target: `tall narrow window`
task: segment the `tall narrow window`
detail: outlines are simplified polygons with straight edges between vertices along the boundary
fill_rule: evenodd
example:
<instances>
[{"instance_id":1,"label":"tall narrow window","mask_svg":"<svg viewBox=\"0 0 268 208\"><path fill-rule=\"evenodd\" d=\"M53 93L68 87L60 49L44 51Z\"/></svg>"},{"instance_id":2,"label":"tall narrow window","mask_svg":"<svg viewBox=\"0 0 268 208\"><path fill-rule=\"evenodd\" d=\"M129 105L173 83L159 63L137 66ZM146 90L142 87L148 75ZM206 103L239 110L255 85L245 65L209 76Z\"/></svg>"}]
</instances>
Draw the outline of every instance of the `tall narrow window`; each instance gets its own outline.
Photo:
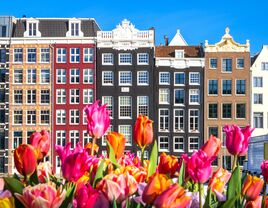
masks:
<instances>
[{"instance_id":1,"label":"tall narrow window","mask_svg":"<svg viewBox=\"0 0 268 208\"><path fill-rule=\"evenodd\" d=\"M246 93L246 80L236 80L236 94L239 95L245 95Z\"/></svg>"},{"instance_id":2,"label":"tall narrow window","mask_svg":"<svg viewBox=\"0 0 268 208\"><path fill-rule=\"evenodd\" d=\"M70 83L73 84L78 84L80 81L80 70L78 69L71 69L70 72Z\"/></svg>"},{"instance_id":3,"label":"tall narrow window","mask_svg":"<svg viewBox=\"0 0 268 208\"><path fill-rule=\"evenodd\" d=\"M93 89L83 89L83 103L85 104L89 104L93 103Z\"/></svg>"},{"instance_id":4,"label":"tall narrow window","mask_svg":"<svg viewBox=\"0 0 268 208\"><path fill-rule=\"evenodd\" d=\"M159 104L169 104L170 102L170 92L168 88L162 88L160 89L159 90Z\"/></svg>"},{"instance_id":5,"label":"tall narrow window","mask_svg":"<svg viewBox=\"0 0 268 208\"><path fill-rule=\"evenodd\" d=\"M159 109L159 131L169 131L169 109Z\"/></svg>"},{"instance_id":6,"label":"tall narrow window","mask_svg":"<svg viewBox=\"0 0 268 208\"><path fill-rule=\"evenodd\" d=\"M56 72L56 77L57 75L56 79L56 83L59 84L66 84L66 69L57 69Z\"/></svg>"},{"instance_id":7,"label":"tall narrow window","mask_svg":"<svg viewBox=\"0 0 268 208\"><path fill-rule=\"evenodd\" d=\"M232 72L232 59L227 58L223 58L225 59L222 59L222 71L225 72Z\"/></svg>"},{"instance_id":8,"label":"tall narrow window","mask_svg":"<svg viewBox=\"0 0 268 208\"><path fill-rule=\"evenodd\" d=\"M79 23L71 23L71 36L79 36Z\"/></svg>"},{"instance_id":9,"label":"tall narrow window","mask_svg":"<svg viewBox=\"0 0 268 208\"><path fill-rule=\"evenodd\" d=\"M57 63L66 63L66 48L57 48Z\"/></svg>"},{"instance_id":10,"label":"tall narrow window","mask_svg":"<svg viewBox=\"0 0 268 208\"><path fill-rule=\"evenodd\" d=\"M114 113L113 106L113 97L111 96L103 96L102 99L102 104L106 104L106 109L110 111L110 118L113 118Z\"/></svg>"},{"instance_id":11,"label":"tall narrow window","mask_svg":"<svg viewBox=\"0 0 268 208\"><path fill-rule=\"evenodd\" d=\"M199 131L199 118L200 120L199 115L200 117L199 113L199 110L191 109L189 111L189 130L190 132L194 132Z\"/></svg>"},{"instance_id":12,"label":"tall narrow window","mask_svg":"<svg viewBox=\"0 0 268 208\"><path fill-rule=\"evenodd\" d=\"M137 99L137 107L138 109L137 116L141 114L144 115L149 116L149 97L147 96L138 96Z\"/></svg>"},{"instance_id":13,"label":"tall narrow window","mask_svg":"<svg viewBox=\"0 0 268 208\"><path fill-rule=\"evenodd\" d=\"M132 100L130 96L123 96L119 97L119 117L122 118L131 118L132 116Z\"/></svg>"},{"instance_id":14,"label":"tall narrow window","mask_svg":"<svg viewBox=\"0 0 268 208\"><path fill-rule=\"evenodd\" d=\"M35 84L36 82L36 69L28 69L27 72L27 83L30 84Z\"/></svg>"},{"instance_id":15,"label":"tall narrow window","mask_svg":"<svg viewBox=\"0 0 268 208\"><path fill-rule=\"evenodd\" d=\"M27 62L30 63L35 63L36 61L36 48L28 48L27 51Z\"/></svg>"},{"instance_id":16,"label":"tall narrow window","mask_svg":"<svg viewBox=\"0 0 268 208\"><path fill-rule=\"evenodd\" d=\"M184 110L182 109L174 109L174 132L183 132L184 130Z\"/></svg>"},{"instance_id":17,"label":"tall narrow window","mask_svg":"<svg viewBox=\"0 0 268 208\"><path fill-rule=\"evenodd\" d=\"M83 72L83 83L88 84L93 84L93 70L91 69L84 69Z\"/></svg>"},{"instance_id":18,"label":"tall narrow window","mask_svg":"<svg viewBox=\"0 0 268 208\"><path fill-rule=\"evenodd\" d=\"M37 23L29 23L29 36L36 36L37 27Z\"/></svg>"},{"instance_id":19,"label":"tall narrow window","mask_svg":"<svg viewBox=\"0 0 268 208\"><path fill-rule=\"evenodd\" d=\"M15 64L16 63L22 63L23 61L23 49L21 48L15 48L13 54Z\"/></svg>"},{"instance_id":20,"label":"tall narrow window","mask_svg":"<svg viewBox=\"0 0 268 208\"><path fill-rule=\"evenodd\" d=\"M43 63L49 63L50 61L50 52L49 48L41 48L40 51L41 55L40 62Z\"/></svg>"},{"instance_id":21,"label":"tall narrow window","mask_svg":"<svg viewBox=\"0 0 268 208\"><path fill-rule=\"evenodd\" d=\"M50 70L48 69L41 69L41 84L49 84L50 82Z\"/></svg>"}]
</instances>

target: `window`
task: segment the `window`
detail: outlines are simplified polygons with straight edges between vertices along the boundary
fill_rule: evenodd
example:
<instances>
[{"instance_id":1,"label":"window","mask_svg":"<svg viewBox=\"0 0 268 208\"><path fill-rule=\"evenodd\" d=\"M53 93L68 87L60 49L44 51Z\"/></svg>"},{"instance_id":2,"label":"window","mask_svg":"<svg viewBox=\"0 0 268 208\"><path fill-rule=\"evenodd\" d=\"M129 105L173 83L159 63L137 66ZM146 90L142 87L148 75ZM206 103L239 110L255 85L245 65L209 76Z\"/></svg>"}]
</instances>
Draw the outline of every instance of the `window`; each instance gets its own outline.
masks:
<instances>
[{"instance_id":1,"label":"window","mask_svg":"<svg viewBox=\"0 0 268 208\"><path fill-rule=\"evenodd\" d=\"M159 104L169 104L170 102L170 92L168 88L160 88L159 91Z\"/></svg>"},{"instance_id":2,"label":"window","mask_svg":"<svg viewBox=\"0 0 268 208\"><path fill-rule=\"evenodd\" d=\"M70 133L70 137L71 147L72 149L75 148L76 145L79 141L79 131L77 130L71 130Z\"/></svg>"},{"instance_id":3,"label":"window","mask_svg":"<svg viewBox=\"0 0 268 208\"><path fill-rule=\"evenodd\" d=\"M83 61L86 63L93 63L93 57L94 49L92 48L84 48L83 53L84 51L83 57Z\"/></svg>"},{"instance_id":4,"label":"window","mask_svg":"<svg viewBox=\"0 0 268 208\"><path fill-rule=\"evenodd\" d=\"M113 65L114 61L114 55L111 53L103 53L102 56L102 65Z\"/></svg>"},{"instance_id":5,"label":"window","mask_svg":"<svg viewBox=\"0 0 268 208\"><path fill-rule=\"evenodd\" d=\"M232 59L226 58L224 59L222 59L222 71L225 72L232 72Z\"/></svg>"},{"instance_id":6,"label":"window","mask_svg":"<svg viewBox=\"0 0 268 208\"><path fill-rule=\"evenodd\" d=\"M170 83L170 73L168 72L160 72L159 75L159 84L162 85L169 85Z\"/></svg>"},{"instance_id":7,"label":"window","mask_svg":"<svg viewBox=\"0 0 268 208\"><path fill-rule=\"evenodd\" d=\"M75 109L77 110L70 110L70 124L79 124L79 110Z\"/></svg>"},{"instance_id":8,"label":"window","mask_svg":"<svg viewBox=\"0 0 268 208\"><path fill-rule=\"evenodd\" d=\"M224 127L222 127L222 146L224 146L225 148L226 144L226 134L224 130Z\"/></svg>"},{"instance_id":9,"label":"window","mask_svg":"<svg viewBox=\"0 0 268 208\"><path fill-rule=\"evenodd\" d=\"M253 83L254 87L263 87L263 78L261 77L253 77L253 81L254 85Z\"/></svg>"},{"instance_id":10,"label":"window","mask_svg":"<svg viewBox=\"0 0 268 208\"><path fill-rule=\"evenodd\" d=\"M15 84L19 84L23 83L23 73L22 69L16 69L15 68L14 73L13 77L14 75L14 80L13 80Z\"/></svg>"},{"instance_id":11,"label":"window","mask_svg":"<svg viewBox=\"0 0 268 208\"><path fill-rule=\"evenodd\" d=\"M14 110L13 113L13 117L14 115L13 119L13 123L16 124L22 124L23 121L22 110Z\"/></svg>"},{"instance_id":12,"label":"window","mask_svg":"<svg viewBox=\"0 0 268 208\"><path fill-rule=\"evenodd\" d=\"M113 85L114 79L114 75L112 71L103 71L102 74L103 78L102 76L102 84L105 85Z\"/></svg>"},{"instance_id":13,"label":"window","mask_svg":"<svg viewBox=\"0 0 268 208\"><path fill-rule=\"evenodd\" d=\"M89 104L93 103L93 89L83 89L83 104Z\"/></svg>"},{"instance_id":14,"label":"window","mask_svg":"<svg viewBox=\"0 0 268 208\"><path fill-rule=\"evenodd\" d=\"M119 65L128 65L132 64L132 54L130 53L120 53L119 56Z\"/></svg>"},{"instance_id":15,"label":"window","mask_svg":"<svg viewBox=\"0 0 268 208\"><path fill-rule=\"evenodd\" d=\"M223 168L229 170L231 170L231 156L222 156L222 160Z\"/></svg>"},{"instance_id":16,"label":"window","mask_svg":"<svg viewBox=\"0 0 268 208\"><path fill-rule=\"evenodd\" d=\"M34 131L27 131L27 144L28 144L32 143L30 141L30 136L34 133L36 132Z\"/></svg>"},{"instance_id":17,"label":"window","mask_svg":"<svg viewBox=\"0 0 268 208\"><path fill-rule=\"evenodd\" d=\"M218 104L216 103L210 103L212 104L208 104L208 109L209 113L208 118L218 118Z\"/></svg>"},{"instance_id":18,"label":"window","mask_svg":"<svg viewBox=\"0 0 268 208\"><path fill-rule=\"evenodd\" d=\"M149 54L147 53L139 53L137 54L138 58L137 57L138 61L138 65L145 65L149 64Z\"/></svg>"},{"instance_id":19,"label":"window","mask_svg":"<svg viewBox=\"0 0 268 208\"><path fill-rule=\"evenodd\" d=\"M246 93L246 80L236 80L236 94L239 95L245 95Z\"/></svg>"},{"instance_id":20,"label":"window","mask_svg":"<svg viewBox=\"0 0 268 208\"><path fill-rule=\"evenodd\" d=\"M119 85L125 86L126 85L131 85L132 83L132 72L128 71L120 71L119 74Z\"/></svg>"},{"instance_id":21,"label":"window","mask_svg":"<svg viewBox=\"0 0 268 208\"><path fill-rule=\"evenodd\" d=\"M71 48L70 51L70 62L73 63L79 63L80 61L80 49L78 48Z\"/></svg>"},{"instance_id":22,"label":"window","mask_svg":"<svg viewBox=\"0 0 268 208\"><path fill-rule=\"evenodd\" d=\"M35 63L36 61L36 49L34 48L28 48L27 51L27 62L30 63Z\"/></svg>"},{"instance_id":23,"label":"window","mask_svg":"<svg viewBox=\"0 0 268 208\"><path fill-rule=\"evenodd\" d=\"M14 104L22 104L23 102L23 90L15 90L13 91L14 97Z\"/></svg>"},{"instance_id":24,"label":"window","mask_svg":"<svg viewBox=\"0 0 268 208\"><path fill-rule=\"evenodd\" d=\"M189 152L193 152L194 150L198 150L199 148L199 138L197 137L189 137Z\"/></svg>"},{"instance_id":25,"label":"window","mask_svg":"<svg viewBox=\"0 0 268 208\"><path fill-rule=\"evenodd\" d=\"M1 27L0 25L1 33L1 37L7 37L7 26L6 25L2 25ZM1 164L3 164L2 162ZM3 171L2 170L2 172L3 172Z\"/></svg>"},{"instance_id":26,"label":"window","mask_svg":"<svg viewBox=\"0 0 268 208\"><path fill-rule=\"evenodd\" d=\"M226 104L222 104L222 118L230 118L228 119L232 118L232 104L228 104L224 103Z\"/></svg>"},{"instance_id":27,"label":"window","mask_svg":"<svg viewBox=\"0 0 268 208\"><path fill-rule=\"evenodd\" d=\"M147 96L138 96L137 99L137 116L141 114L144 115L149 116L149 97Z\"/></svg>"},{"instance_id":28,"label":"window","mask_svg":"<svg viewBox=\"0 0 268 208\"><path fill-rule=\"evenodd\" d=\"M185 83L185 74L182 72L176 72L178 73L174 73L174 85L184 85Z\"/></svg>"},{"instance_id":29,"label":"window","mask_svg":"<svg viewBox=\"0 0 268 208\"><path fill-rule=\"evenodd\" d=\"M114 113L113 110L113 97L111 96L103 96L102 99L102 104L106 104L106 108L109 112L110 110L110 118L113 118Z\"/></svg>"},{"instance_id":30,"label":"window","mask_svg":"<svg viewBox=\"0 0 268 208\"><path fill-rule=\"evenodd\" d=\"M50 49L48 48L41 48L40 51L41 55L40 60L41 63L49 63L50 61Z\"/></svg>"},{"instance_id":31,"label":"window","mask_svg":"<svg viewBox=\"0 0 268 208\"><path fill-rule=\"evenodd\" d=\"M93 70L91 69L84 69L83 72L83 83L89 84L93 84Z\"/></svg>"},{"instance_id":32,"label":"window","mask_svg":"<svg viewBox=\"0 0 268 208\"><path fill-rule=\"evenodd\" d=\"M71 36L79 36L79 23L71 23Z\"/></svg>"},{"instance_id":33,"label":"window","mask_svg":"<svg viewBox=\"0 0 268 208\"><path fill-rule=\"evenodd\" d=\"M119 98L119 118L131 118L132 116L132 101L130 96L122 96L120 97Z\"/></svg>"},{"instance_id":34,"label":"window","mask_svg":"<svg viewBox=\"0 0 268 208\"><path fill-rule=\"evenodd\" d=\"M254 104L263 104L263 94L259 93L254 93Z\"/></svg>"},{"instance_id":35,"label":"window","mask_svg":"<svg viewBox=\"0 0 268 208\"><path fill-rule=\"evenodd\" d=\"M6 49L0 49L0 63L6 63L7 59L6 61L7 56Z\"/></svg>"},{"instance_id":36,"label":"window","mask_svg":"<svg viewBox=\"0 0 268 208\"><path fill-rule=\"evenodd\" d=\"M80 95L80 93L79 89L70 89L70 104L79 104L80 97L79 93Z\"/></svg>"},{"instance_id":37,"label":"window","mask_svg":"<svg viewBox=\"0 0 268 208\"><path fill-rule=\"evenodd\" d=\"M174 149L173 147L174 151L175 152L184 152L184 137L180 136L177 136L173 138L174 140L174 144L173 142L174 146L173 145Z\"/></svg>"},{"instance_id":38,"label":"window","mask_svg":"<svg viewBox=\"0 0 268 208\"><path fill-rule=\"evenodd\" d=\"M169 142L170 144L169 139L167 136L160 136L159 135L158 140L159 148L158 146L159 152L168 152L169 150Z\"/></svg>"},{"instance_id":39,"label":"window","mask_svg":"<svg viewBox=\"0 0 268 208\"><path fill-rule=\"evenodd\" d=\"M214 135L212 136L218 137L218 127L208 127L208 134L209 136Z\"/></svg>"},{"instance_id":40,"label":"window","mask_svg":"<svg viewBox=\"0 0 268 208\"><path fill-rule=\"evenodd\" d=\"M44 84L49 84L50 82L50 70L48 69L41 69L41 83Z\"/></svg>"},{"instance_id":41,"label":"window","mask_svg":"<svg viewBox=\"0 0 268 208\"><path fill-rule=\"evenodd\" d=\"M36 102L36 90L27 90L27 104L35 104Z\"/></svg>"},{"instance_id":42,"label":"window","mask_svg":"<svg viewBox=\"0 0 268 208\"><path fill-rule=\"evenodd\" d=\"M64 89L57 89L56 92L56 104L66 104L66 90Z\"/></svg>"},{"instance_id":43,"label":"window","mask_svg":"<svg viewBox=\"0 0 268 208\"><path fill-rule=\"evenodd\" d=\"M184 110L182 109L174 109L174 132L183 132L184 130Z\"/></svg>"},{"instance_id":44,"label":"window","mask_svg":"<svg viewBox=\"0 0 268 208\"><path fill-rule=\"evenodd\" d=\"M80 74L80 70L78 69L71 69L70 72L70 83L75 84L79 83L80 81L80 77L79 79Z\"/></svg>"},{"instance_id":45,"label":"window","mask_svg":"<svg viewBox=\"0 0 268 208\"><path fill-rule=\"evenodd\" d=\"M253 115L253 127L256 128L263 128L263 112L254 112Z\"/></svg>"},{"instance_id":46,"label":"window","mask_svg":"<svg viewBox=\"0 0 268 208\"><path fill-rule=\"evenodd\" d=\"M83 124L87 124L87 115L83 109Z\"/></svg>"},{"instance_id":47,"label":"window","mask_svg":"<svg viewBox=\"0 0 268 208\"><path fill-rule=\"evenodd\" d=\"M106 146L107 145L107 141L106 138L107 140L107 135L108 133L113 131L113 127L111 124L105 133L102 137L102 146Z\"/></svg>"},{"instance_id":48,"label":"window","mask_svg":"<svg viewBox=\"0 0 268 208\"><path fill-rule=\"evenodd\" d=\"M125 136L126 142L126 146L131 146L132 144L132 126L130 125L121 125L117 126L119 127L118 129L119 133L123 134Z\"/></svg>"},{"instance_id":49,"label":"window","mask_svg":"<svg viewBox=\"0 0 268 208\"><path fill-rule=\"evenodd\" d=\"M185 93L184 89L175 89L174 92L174 102L175 106L177 104L184 104L185 94Z\"/></svg>"},{"instance_id":50,"label":"window","mask_svg":"<svg viewBox=\"0 0 268 208\"><path fill-rule=\"evenodd\" d=\"M209 59L210 61L210 68L212 69L216 69L217 67L217 59L215 58L211 58Z\"/></svg>"},{"instance_id":51,"label":"window","mask_svg":"<svg viewBox=\"0 0 268 208\"><path fill-rule=\"evenodd\" d=\"M50 90L41 90L41 103L44 104L49 104L50 102Z\"/></svg>"},{"instance_id":52,"label":"window","mask_svg":"<svg viewBox=\"0 0 268 208\"><path fill-rule=\"evenodd\" d=\"M17 63L22 63L23 61L23 49L21 48L15 48L14 51L14 62Z\"/></svg>"},{"instance_id":53,"label":"window","mask_svg":"<svg viewBox=\"0 0 268 208\"><path fill-rule=\"evenodd\" d=\"M41 110L40 116L41 118L41 124L49 124L50 122L50 111L48 110Z\"/></svg>"},{"instance_id":54,"label":"window","mask_svg":"<svg viewBox=\"0 0 268 208\"><path fill-rule=\"evenodd\" d=\"M189 84L192 85L199 85L200 83L200 76L199 72L191 72L193 73L189 73Z\"/></svg>"},{"instance_id":55,"label":"window","mask_svg":"<svg viewBox=\"0 0 268 208\"><path fill-rule=\"evenodd\" d=\"M66 63L66 48L58 48L57 51L57 63Z\"/></svg>"},{"instance_id":56,"label":"window","mask_svg":"<svg viewBox=\"0 0 268 208\"><path fill-rule=\"evenodd\" d=\"M237 103L236 106L236 118L241 119L241 118L244 119L246 118L246 104Z\"/></svg>"},{"instance_id":57,"label":"window","mask_svg":"<svg viewBox=\"0 0 268 208\"><path fill-rule=\"evenodd\" d=\"M149 160L149 153L146 149L144 152L144 158L145 160ZM141 158L142 151L137 151L137 157Z\"/></svg>"},{"instance_id":58,"label":"window","mask_svg":"<svg viewBox=\"0 0 268 208\"><path fill-rule=\"evenodd\" d=\"M22 131L14 131L13 134L13 148L16 149L21 143L22 145Z\"/></svg>"},{"instance_id":59,"label":"window","mask_svg":"<svg viewBox=\"0 0 268 208\"><path fill-rule=\"evenodd\" d=\"M37 27L37 23L29 23L29 36L36 36Z\"/></svg>"},{"instance_id":60,"label":"window","mask_svg":"<svg viewBox=\"0 0 268 208\"><path fill-rule=\"evenodd\" d=\"M199 131L199 110L194 109L190 109L189 112L189 132L195 132Z\"/></svg>"},{"instance_id":61,"label":"window","mask_svg":"<svg viewBox=\"0 0 268 208\"><path fill-rule=\"evenodd\" d=\"M199 104L200 102L200 94L199 89L190 89L189 92L189 104Z\"/></svg>"},{"instance_id":62,"label":"window","mask_svg":"<svg viewBox=\"0 0 268 208\"><path fill-rule=\"evenodd\" d=\"M262 62L261 65L261 69L264 70L268 70L268 62Z\"/></svg>"},{"instance_id":63,"label":"window","mask_svg":"<svg viewBox=\"0 0 268 208\"><path fill-rule=\"evenodd\" d=\"M236 68L239 69L243 69L244 67L244 58L237 58L237 64Z\"/></svg>"},{"instance_id":64,"label":"window","mask_svg":"<svg viewBox=\"0 0 268 208\"><path fill-rule=\"evenodd\" d=\"M83 147L84 147L90 142L92 142L92 137L90 137L87 131L83 131Z\"/></svg>"},{"instance_id":65,"label":"window","mask_svg":"<svg viewBox=\"0 0 268 208\"><path fill-rule=\"evenodd\" d=\"M64 146L65 146L66 142L66 131L60 130L62 131L56 131L56 141L57 145Z\"/></svg>"},{"instance_id":66,"label":"window","mask_svg":"<svg viewBox=\"0 0 268 208\"><path fill-rule=\"evenodd\" d=\"M159 131L163 132L168 131L169 131L169 109L159 109Z\"/></svg>"},{"instance_id":67,"label":"window","mask_svg":"<svg viewBox=\"0 0 268 208\"><path fill-rule=\"evenodd\" d=\"M28 69L27 72L27 83L30 84L35 84L36 82L36 69Z\"/></svg>"},{"instance_id":68,"label":"window","mask_svg":"<svg viewBox=\"0 0 268 208\"><path fill-rule=\"evenodd\" d=\"M66 124L66 111L64 110L56 110L56 124Z\"/></svg>"},{"instance_id":69,"label":"window","mask_svg":"<svg viewBox=\"0 0 268 208\"><path fill-rule=\"evenodd\" d=\"M27 110L27 124L36 124L36 111L34 110Z\"/></svg>"},{"instance_id":70,"label":"window","mask_svg":"<svg viewBox=\"0 0 268 208\"><path fill-rule=\"evenodd\" d=\"M7 79L6 78L6 71L8 70L4 69L0 69L0 81L1 83L5 83Z\"/></svg>"},{"instance_id":71,"label":"window","mask_svg":"<svg viewBox=\"0 0 268 208\"><path fill-rule=\"evenodd\" d=\"M217 95L218 93L218 80L209 80L209 85L208 94L211 95Z\"/></svg>"},{"instance_id":72,"label":"window","mask_svg":"<svg viewBox=\"0 0 268 208\"><path fill-rule=\"evenodd\" d=\"M222 80L222 94L225 95L231 95L232 93L232 80Z\"/></svg>"},{"instance_id":73,"label":"window","mask_svg":"<svg viewBox=\"0 0 268 208\"><path fill-rule=\"evenodd\" d=\"M138 73L138 85L149 85L149 72L147 71L140 71L136 72Z\"/></svg>"},{"instance_id":74,"label":"window","mask_svg":"<svg viewBox=\"0 0 268 208\"><path fill-rule=\"evenodd\" d=\"M175 58L184 58L184 50L175 50Z\"/></svg>"},{"instance_id":75,"label":"window","mask_svg":"<svg viewBox=\"0 0 268 208\"><path fill-rule=\"evenodd\" d=\"M56 71L57 75L57 79L55 80L57 80L57 84L66 84L66 69L57 69Z\"/></svg>"}]
</instances>

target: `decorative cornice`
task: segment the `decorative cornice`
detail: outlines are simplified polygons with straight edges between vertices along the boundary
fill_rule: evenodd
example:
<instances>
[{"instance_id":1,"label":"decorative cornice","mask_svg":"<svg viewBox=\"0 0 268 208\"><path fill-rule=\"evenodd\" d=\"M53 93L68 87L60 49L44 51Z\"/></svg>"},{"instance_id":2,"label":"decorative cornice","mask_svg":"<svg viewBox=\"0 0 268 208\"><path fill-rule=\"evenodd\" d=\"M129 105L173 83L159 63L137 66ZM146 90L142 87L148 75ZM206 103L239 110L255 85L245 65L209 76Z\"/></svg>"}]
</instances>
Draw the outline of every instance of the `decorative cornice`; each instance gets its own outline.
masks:
<instances>
[{"instance_id":1,"label":"decorative cornice","mask_svg":"<svg viewBox=\"0 0 268 208\"><path fill-rule=\"evenodd\" d=\"M172 58L160 57L156 57L156 64L155 62L156 67L163 66L169 67L177 69L183 69L193 67L200 67L204 68L205 63L205 59L203 58Z\"/></svg>"}]
</instances>

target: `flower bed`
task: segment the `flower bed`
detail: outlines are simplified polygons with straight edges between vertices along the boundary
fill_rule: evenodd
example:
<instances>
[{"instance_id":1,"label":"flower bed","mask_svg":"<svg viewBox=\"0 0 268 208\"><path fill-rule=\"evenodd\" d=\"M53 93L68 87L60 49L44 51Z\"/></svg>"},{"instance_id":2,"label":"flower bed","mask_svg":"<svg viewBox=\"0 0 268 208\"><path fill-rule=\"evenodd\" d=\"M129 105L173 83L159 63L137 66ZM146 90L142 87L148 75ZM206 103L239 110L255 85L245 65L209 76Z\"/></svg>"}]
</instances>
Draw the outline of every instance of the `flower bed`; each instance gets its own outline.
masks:
<instances>
[{"instance_id":1,"label":"flower bed","mask_svg":"<svg viewBox=\"0 0 268 208\"><path fill-rule=\"evenodd\" d=\"M248 126L242 130L235 125L225 126L226 138L226 146L230 154L234 155L232 173L220 167L213 174L211 164L216 157L222 144L219 139L213 136L197 151L190 156L184 155L180 158L162 153L158 161L157 143L153 139L152 121L148 117L140 115L136 120L133 137L136 144L141 148L142 154L140 158L130 153L124 154L125 142L124 135L116 132L109 132L107 136L107 148L108 156L98 155L98 147L95 141L102 137L110 125L109 113L105 105L101 106L97 102L85 108L88 124L88 134L93 137L93 142L88 144L83 148L79 142L73 150L69 142L65 147L56 146L56 151L61 161L62 178L56 177L52 172L51 164L47 162L42 162L50 147L50 141L49 134L45 131L37 132L30 136L30 144L21 144L14 152L15 167L20 174L0 179L0 207L12 207L59 208L75 207L79 208L134 207L178 208L183 207L220 207L224 208L237 207L268 207L266 196L262 197L260 194L268 178L268 161L264 161L261 167L264 179L247 174L242 180L239 166L237 165L238 157L246 154L250 137L253 130ZM144 150L149 145L153 145L149 160L144 160ZM208 181L208 185L204 186Z\"/></svg>"}]
</instances>

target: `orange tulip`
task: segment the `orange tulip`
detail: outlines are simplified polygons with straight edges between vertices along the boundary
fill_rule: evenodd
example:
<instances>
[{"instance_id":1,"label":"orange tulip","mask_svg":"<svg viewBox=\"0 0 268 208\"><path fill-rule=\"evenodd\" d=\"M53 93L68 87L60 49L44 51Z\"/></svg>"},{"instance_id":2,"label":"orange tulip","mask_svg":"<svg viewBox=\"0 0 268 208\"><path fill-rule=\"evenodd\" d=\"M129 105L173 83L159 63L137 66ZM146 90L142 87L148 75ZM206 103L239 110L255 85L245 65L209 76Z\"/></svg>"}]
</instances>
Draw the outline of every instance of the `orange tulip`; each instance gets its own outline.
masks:
<instances>
[{"instance_id":1,"label":"orange tulip","mask_svg":"<svg viewBox=\"0 0 268 208\"><path fill-rule=\"evenodd\" d=\"M107 140L110 144L112 147L114 151L116 159L119 159L124 153L126 140L123 134L122 134L115 132L109 132L107 136ZM107 147L108 149L108 146Z\"/></svg>"},{"instance_id":2,"label":"orange tulip","mask_svg":"<svg viewBox=\"0 0 268 208\"><path fill-rule=\"evenodd\" d=\"M262 190L264 182L263 180L255 176L247 175L247 176L243 185L242 191L242 195L245 196L248 201L255 201L256 199L259 195L261 190Z\"/></svg>"},{"instance_id":3,"label":"orange tulip","mask_svg":"<svg viewBox=\"0 0 268 208\"><path fill-rule=\"evenodd\" d=\"M143 192L142 197L143 202L147 203L148 204L153 204L153 203L158 196L170 186L172 182L167 176L163 174L155 173L154 175L150 177L149 181Z\"/></svg>"},{"instance_id":4,"label":"orange tulip","mask_svg":"<svg viewBox=\"0 0 268 208\"><path fill-rule=\"evenodd\" d=\"M214 172L212 177L210 181L208 186L210 187L212 191L216 191L222 194L224 187L229 180L231 176L231 174L230 172L226 170L221 167L215 172Z\"/></svg>"},{"instance_id":5,"label":"orange tulip","mask_svg":"<svg viewBox=\"0 0 268 208\"><path fill-rule=\"evenodd\" d=\"M153 141L153 129L152 125L153 121L148 118L147 116L139 115L139 116L136 121L134 128L134 140L137 145L141 148L143 148L152 143Z\"/></svg>"},{"instance_id":6,"label":"orange tulip","mask_svg":"<svg viewBox=\"0 0 268 208\"><path fill-rule=\"evenodd\" d=\"M255 201L249 201L246 203L245 208L260 208L262 203L262 196L258 196ZM267 208L266 203L264 207Z\"/></svg>"},{"instance_id":7,"label":"orange tulip","mask_svg":"<svg viewBox=\"0 0 268 208\"><path fill-rule=\"evenodd\" d=\"M168 189L161 193L156 199L154 203L155 207L158 208L169 208L173 207L180 208L186 208L191 201L191 197L190 196L186 196L186 192L185 189L178 184L174 183L176 184L171 185Z\"/></svg>"},{"instance_id":8,"label":"orange tulip","mask_svg":"<svg viewBox=\"0 0 268 208\"><path fill-rule=\"evenodd\" d=\"M90 142L86 144L85 147L85 148L90 155L92 147L92 142ZM99 147L96 143L94 145L94 149L93 150L95 155L98 151L99 149Z\"/></svg>"},{"instance_id":9,"label":"orange tulip","mask_svg":"<svg viewBox=\"0 0 268 208\"><path fill-rule=\"evenodd\" d=\"M170 174L170 176L173 176L177 170L178 168L178 160L176 156L170 155L166 155L166 153L161 153L160 158L160 163L159 161L158 169L159 173L168 174Z\"/></svg>"},{"instance_id":10,"label":"orange tulip","mask_svg":"<svg viewBox=\"0 0 268 208\"><path fill-rule=\"evenodd\" d=\"M40 133L38 132L33 133L30 137L30 143L36 150L38 154L38 161L41 161L46 156L49 151L50 147L50 137L49 133L45 130L42 130Z\"/></svg>"},{"instance_id":11,"label":"orange tulip","mask_svg":"<svg viewBox=\"0 0 268 208\"><path fill-rule=\"evenodd\" d=\"M15 149L14 154L14 158L15 166L18 172L26 177L27 177L31 176L34 172L36 168L37 162L37 155L32 145L25 144L21 144L18 148Z\"/></svg>"},{"instance_id":12,"label":"orange tulip","mask_svg":"<svg viewBox=\"0 0 268 208\"><path fill-rule=\"evenodd\" d=\"M216 138L215 136L211 135L208 141L203 145L201 149L207 154L207 156L211 158L212 157L217 156L218 152L219 152L221 147L221 143L220 139Z\"/></svg>"}]
</instances>

